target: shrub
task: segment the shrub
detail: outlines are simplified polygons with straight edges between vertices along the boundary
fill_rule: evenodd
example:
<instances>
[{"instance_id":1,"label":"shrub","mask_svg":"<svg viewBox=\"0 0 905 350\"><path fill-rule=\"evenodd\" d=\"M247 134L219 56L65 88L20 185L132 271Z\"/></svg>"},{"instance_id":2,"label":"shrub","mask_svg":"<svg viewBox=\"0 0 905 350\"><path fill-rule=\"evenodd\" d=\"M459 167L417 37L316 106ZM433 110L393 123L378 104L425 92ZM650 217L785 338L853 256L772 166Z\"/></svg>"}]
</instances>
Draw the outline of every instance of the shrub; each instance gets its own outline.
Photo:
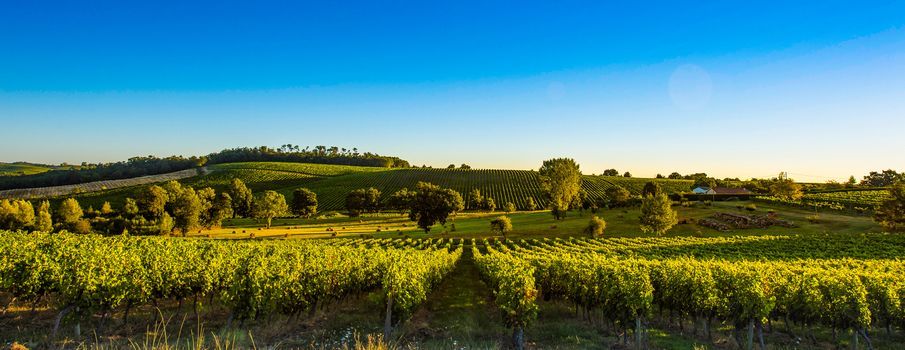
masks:
<instances>
[{"instance_id":1,"label":"shrub","mask_svg":"<svg viewBox=\"0 0 905 350\"><path fill-rule=\"evenodd\" d=\"M753 203L751 203L747 205L746 204L745 209L748 211L752 211L752 212L757 210L757 206Z\"/></svg>"},{"instance_id":2,"label":"shrub","mask_svg":"<svg viewBox=\"0 0 905 350\"><path fill-rule=\"evenodd\" d=\"M594 215L589 222L587 227L585 228L584 232L594 238L598 237L602 235L606 227L606 222L602 219Z\"/></svg>"}]
</instances>

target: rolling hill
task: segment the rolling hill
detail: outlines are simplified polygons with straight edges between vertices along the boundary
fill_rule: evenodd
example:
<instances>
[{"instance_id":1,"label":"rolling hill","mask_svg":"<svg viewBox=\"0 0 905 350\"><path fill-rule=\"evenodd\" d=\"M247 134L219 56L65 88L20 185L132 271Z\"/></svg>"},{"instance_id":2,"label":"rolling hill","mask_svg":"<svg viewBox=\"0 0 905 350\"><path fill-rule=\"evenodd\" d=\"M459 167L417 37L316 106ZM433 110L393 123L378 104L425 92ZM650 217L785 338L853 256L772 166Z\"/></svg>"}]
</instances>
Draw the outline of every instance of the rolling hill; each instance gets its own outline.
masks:
<instances>
[{"instance_id":1,"label":"rolling hill","mask_svg":"<svg viewBox=\"0 0 905 350\"><path fill-rule=\"evenodd\" d=\"M55 169L51 166L20 162L16 162L14 163L0 163L0 176L17 176L38 174L53 170Z\"/></svg>"}]
</instances>

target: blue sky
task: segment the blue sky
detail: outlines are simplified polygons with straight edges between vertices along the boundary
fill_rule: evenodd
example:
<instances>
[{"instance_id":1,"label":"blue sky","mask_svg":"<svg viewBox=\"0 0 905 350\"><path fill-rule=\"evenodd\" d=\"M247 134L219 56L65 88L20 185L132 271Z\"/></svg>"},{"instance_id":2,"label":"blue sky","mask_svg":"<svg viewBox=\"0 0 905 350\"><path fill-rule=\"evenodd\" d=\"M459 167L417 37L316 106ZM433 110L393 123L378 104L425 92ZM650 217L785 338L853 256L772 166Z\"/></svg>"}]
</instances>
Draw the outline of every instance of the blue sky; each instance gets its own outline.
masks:
<instances>
[{"instance_id":1,"label":"blue sky","mask_svg":"<svg viewBox=\"0 0 905 350\"><path fill-rule=\"evenodd\" d=\"M0 1L0 161L71 162L120 160L136 155L204 154L228 147L285 144L332 145L400 156L417 164L440 165L465 163L484 168L537 168L543 159L562 156L575 157L587 174L613 168L640 176L703 171L722 177L767 177L786 170L801 180L820 181L889 168L905 170L905 14L905 3L899 2L587 2L251 2L91 2Z\"/></svg>"}]
</instances>

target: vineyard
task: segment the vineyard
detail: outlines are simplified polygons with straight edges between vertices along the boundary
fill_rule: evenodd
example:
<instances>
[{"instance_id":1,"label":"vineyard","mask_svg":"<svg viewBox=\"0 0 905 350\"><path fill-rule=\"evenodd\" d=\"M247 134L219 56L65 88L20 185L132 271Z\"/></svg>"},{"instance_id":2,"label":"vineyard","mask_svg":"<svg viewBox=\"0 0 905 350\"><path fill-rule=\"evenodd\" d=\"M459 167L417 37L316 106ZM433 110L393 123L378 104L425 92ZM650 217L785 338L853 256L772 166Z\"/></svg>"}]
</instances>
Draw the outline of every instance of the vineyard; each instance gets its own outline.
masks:
<instances>
[{"instance_id":1,"label":"vineyard","mask_svg":"<svg viewBox=\"0 0 905 350\"><path fill-rule=\"evenodd\" d=\"M192 300L197 311L203 299L219 304L230 310L229 319L241 321L275 313L292 315L340 300L349 295L375 290L381 290L387 305L387 333L392 327L392 314L405 315L422 302L433 287L452 269L462 252L461 242L443 239L425 240L365 241L343 240L341 245L326 241L221 241L123 237L107 238L89 235L0 232L0 251L4 252L0 265L0 290L18 303L32 303L51 298L58 306L57 324L73 324L77 337L82 323L90 320L92 314L122 312L127 321L130 309L167 300Z\"/></svg>"},{"instance_id":2,"label":"vineyard","mask_svg":"<svg viewBox=\"0 0 905 350\"><path fill-rule=\"evenodd\" d=\"M79 334L83 325L102 332L110 314L119 314L127 324L130 311L149 305L187 301L197 317L199 310L214 307L228 311L226 325L284 315L289 323L316 309L323 309L367 292L380 297L381 307L363 311L385 318L384 334L391 334L433 296L439 284L458 265L475 266L474 280L482 279L501 317L495 321L511 329L516 347L535 338L540 323L551 322L549 309L559 304L573 305L576 320L626 346L648 344L653 329L675 331L703 342L731 338L743 349L763 348L779 334L816 345L827 342L827 330L847 335L849 343L882 344L894 343L905 320L905 236L893 234L850 234L699 237L488 239L355 238L312 240L216 240L30 233L0 231L0 296L9 304L33 305L45 303L54 309L57 327L51 333Z\"/></svg>"},{"instance_id":3,"label":"vineyard","mask_svg":"<svg viewBox=\"0 0 905 350\"><path fill-rule=\"evenodd\" d=\"M710 339L714 322L735 326L734 337L749 350L755 342L765 349L763 330L782 320L786 331L816 342L812 327L819 326L845 331L851 330L852 342L865 341L870 345L869 329L887 329L905 323L905 263L898 259L905 254L905 239L892 235L830 236L812 237L742 237L711 239L678 238L624 239L555 239L508 241L486 240L472 247L477 264L495 292L498 305L506 314L509 326L516 328L516 338L536 317L539 299L564 301L574 304L588 322L600 322L627 343L630 333L635 344L643 344L648 336L646 330L652 323L687 323L692 325L694 334ZM792 329L792 323L802 325L801 329Z\"/></svg>"},{"instance_id":4,"label":"vineyard","mask_svg":"<svg viewBox=\"0 0 905 350\"><path fill-rule=\"evenodd\" d=\"M884 201L890 199L890 192L885 189L879 188L877 189L854 190L819 192L806 193L800 201L794 201L768 196L755 197L758 201L788 205L800 207L818 208L822 208L834 210L853 210L859 212L865 212L870 211L878 206Z\"/></svg>"}]
</instances>

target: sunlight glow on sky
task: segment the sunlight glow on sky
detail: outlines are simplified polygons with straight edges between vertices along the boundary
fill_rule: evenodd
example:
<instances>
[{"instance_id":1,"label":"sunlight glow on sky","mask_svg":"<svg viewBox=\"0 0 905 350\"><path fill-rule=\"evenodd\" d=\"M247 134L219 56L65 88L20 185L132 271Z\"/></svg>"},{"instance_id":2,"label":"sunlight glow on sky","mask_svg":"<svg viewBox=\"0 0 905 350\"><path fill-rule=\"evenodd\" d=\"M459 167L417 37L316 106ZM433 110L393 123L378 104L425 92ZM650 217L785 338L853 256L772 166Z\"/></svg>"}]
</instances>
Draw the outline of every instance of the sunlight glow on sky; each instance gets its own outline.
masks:
<instances>
[{"instance_id":1,"label":"sunlight glow on sky","mask_svg":"<svg viewBox=\"0 0 905 350\"><path fill-rule=\"evenodd\" d=\"M229 147L291 144L353 147L436 167L466 163L478 168L536 169L545 158L566 156L576 158L585 173L599 173L610 167L640 175L704 172L719 177L769 177L785 170L798 180L822 182L889 168L905 171L905 4L897 2L750 3L746 2L642 4L620 6L595 2L519 3L453 2L440 5L421 2L309 4L294 2L159 2L145 3L0 2L0 160L54 163L116 161L139 155L201 155Z\"/></svg>"}]
</instances>

